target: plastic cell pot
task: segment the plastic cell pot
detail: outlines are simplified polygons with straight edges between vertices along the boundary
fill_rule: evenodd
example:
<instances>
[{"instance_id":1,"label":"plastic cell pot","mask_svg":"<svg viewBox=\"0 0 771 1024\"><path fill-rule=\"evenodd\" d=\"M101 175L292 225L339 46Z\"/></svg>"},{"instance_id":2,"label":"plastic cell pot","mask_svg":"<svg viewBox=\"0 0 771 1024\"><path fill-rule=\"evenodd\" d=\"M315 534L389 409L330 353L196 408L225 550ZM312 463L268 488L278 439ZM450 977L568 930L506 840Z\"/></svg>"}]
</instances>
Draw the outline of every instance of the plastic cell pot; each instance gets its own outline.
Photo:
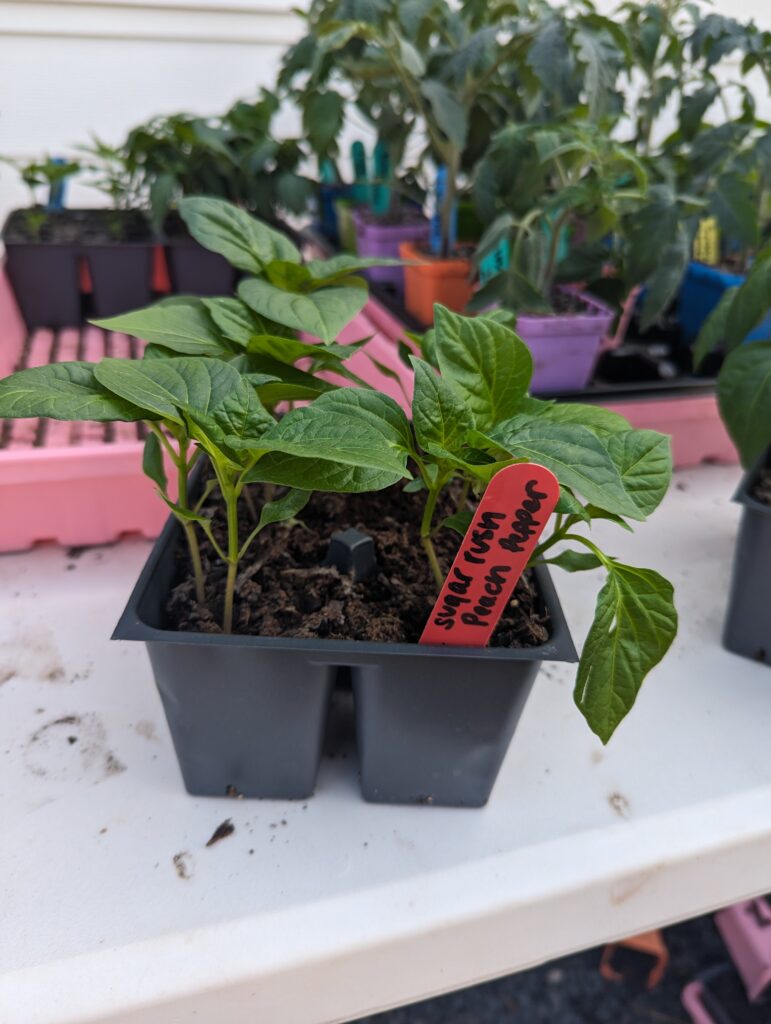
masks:
<instances>
[{"instance_id":1,"label":"plastic cell pot","mask_svg":"<svg viewBox=\"0 0 771 1024\"><path fill-rule=\"evenodd\" d=\"M543 660L574 662L577 656L557 597L547 571L538 568L536 575L539 590L551 616L552 633L548 642L537 648L517 649L368 644L352 670L362 791L366 800L385 803L480 807L488 800L516 726Z\"/></svg>"},{"instance_id":2,"label":"plastic cell pot","mask_svg":"<svg viewBox=\"0 0 771 1024\"><path fill-rule=\"evenodd\" d=\"M766 899L758 898L739 903L715 914L715 922L745 986L749 1000L754 1003L763 1000L771 991L771 907Z\"/></svg>"},{"instance_id":3,"label":"plastic cell pot","mask_svg":"<svg viewBox=\"0 0 771 1024\"><path fill-rule=\"evenodd\" d=\"M607 332L613 320L613 312L602 303L587 294L576 293L575 297L584 307L583 312L550 316L523 314L518 316L516 329L531 351L534 363L531 391L535 393L581 390L588 385Z\"/></svg>"},{"instance_id":4,"label":"plastic cell pot","mask_svg":"<svg viewBox=\"0 0 771 1024\"><path fill-rule=\"evenodd\" d=\"M771 665L771 507L754 497L752 493L763 469L771 467L771 451L767 453L743 479L734 497L743 507L735 550L728 606L723 635L724 646L731 652Z\"/></svg>"},{"instance_id":5,"label":"plastic cell pot","mask_svg":"<svg viewBox=\"0 0 771 1024\"><path fill-rule=\"evenodd\" d=\"M113 636L146 644L187 790L192 794L220 796L234 789L246 797L307 798L313 791L332 691L338 675L350 673L356 704L357 733L363 796L377 802L480 806L487 801L524 705L543 660L576 661L576 654L556 594L545 569L536 570L539 590L551 616L552 634L547 644L531 649L486 648L482 649L335 640L261 637L180 632L170 627L164 609L174 577L180 527L170 520L154 547Z\"/></svg>"},{"instance_id":6,"label":"plastic cell pot","mask_svg":"<svg viewBox=\"0 0 771 1024\"><path fill-rule=\"evenodd\" d=\"M96 317L108 317L148 305L152 299L152 287L155 244L151 239L146 242L119 242L84 246L83 254L88 266L92 288L91 301L91 312Z\"/></svg>"},{"instance_id":7,"label":"plastic cell pot","mask_svg":"<svg viewBox=\"0 0 771 1024\"><path fill-rule=\"evenodd\" d=\"M708 316L718 304L724 292L729 288L740 286L746 279L744 275L732 274L694 261L689 264L679 293L677 305L678 319L686 341L690 342L695 339ZM762 322L747 335L745 341L761 340L771 338L771 309Z\"/></svg>"},{"instance_id":8,"label":"plastic cell pot","mask_svg":"<svg viewBox=\"0 0 771 1024\"><path fill-rule=\"evenodd\" d=\"M411 242L403 242L399 247L399 257L412 263L404 268L404 303L408 312L426 327L433 323L433 306L437 302L456 312L463 312L472 295L471 274L471 260L463 257L442 259L426 254L420 247Z\"/></svg>"},{"instance_id":9,"label":"plastic cell pot","mask_svg":"<svg viewBox=\"0 0 771 1024\"><path fill-rule=\"evenodd\" d=\"M164 248L172 294L185 294L208 297L232 294L235 286L236 276L234 269L223 256L208 250L190 238L166 240Z\"/></svg>"},{"instance_id":10,"label":"plastic cell pot","mask_svg":"<svg viewBox=\"0 0 771 1024\"><path fill-rule=\"evenodd\" d=\"M324 731L337 666L319 654L324 645L302 641L174 631L167 623L164 608L176 569L175 550L181 534L177 523L169 519L155 545L112 638L145 641L186 787L192 795L221 796L235 791L243 796L276 799L302 799L312 795L321 754Z\"/></svg>"},{"instance_id":11,"label":"plastic cell pot","mask_svg":"<svg viewBox=\"0 0 771 1024\"><path fill-rule=\"evenodd\" d=\"M399 223L387 223L377 219L367 209L361 209L354 212L353 221L356 233L358 255L364 257L394 259L400 258L400 247L402 243L407 242L418 246L427 244L429 236L429 223L419 214L407 216ZM365 276L371 281L388 289L397 301L402 303L404 295L404 281L405 267L374 267L364 271Z\"/></svg>"},{"instance_id":12,"label":"plastic cell pot","mask_svg":"<svg viewBox=\"0 0 771 1024\"><path fill-rule=\"evenodd\" d=\"M7 276L22 317L28 330L40 327L58 328L78 326L82 319L82 307L80 285L79 248L74 227L72 238L66 241L28 240L24 237L23 224L26 211L18 210L10 214L3 229L3 240L5 245ZM57 218L57 213L50 213L48 217Z\"/></svg>"}]
</instances>

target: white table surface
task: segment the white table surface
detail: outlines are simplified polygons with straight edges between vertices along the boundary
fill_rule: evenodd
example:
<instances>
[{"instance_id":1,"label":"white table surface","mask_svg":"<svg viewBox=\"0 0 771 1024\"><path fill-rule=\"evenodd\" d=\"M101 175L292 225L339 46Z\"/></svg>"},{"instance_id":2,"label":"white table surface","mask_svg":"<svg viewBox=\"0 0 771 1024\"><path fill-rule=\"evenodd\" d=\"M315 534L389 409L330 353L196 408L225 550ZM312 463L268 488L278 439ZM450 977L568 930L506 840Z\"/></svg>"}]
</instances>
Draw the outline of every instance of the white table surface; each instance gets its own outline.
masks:
<instances>
[{"instance_id":1,"label":"white table surface","mask_svg":"<svg viewBox=\"0 0 771 1024\"><path fill-rule=\"evenodd\" d=\"M318 1024L352 1018L510 972L585 947L680 919L771 889L771 670L729 654L718 643L739 509L730 502L738 469L707 467L680 473L661 511L633 536L608 526L594 530L610 553L667 573L676 585L682 628L670 657L649 677L633 713L606 749L592 736L572 704L572 666L543 667L487 808L478 811L368 805L359 798L354 758L324 762L316 795L307 804L190 798L184 790L143 646L108 639L150 546L134 539L72 557L56 546L0 558L0 1020L5 1024L247 1024ZM595 574L554 574L576 639L585 634L596 596ZM230 816L236 833L209 848L204 845L216 826Z\"/></svg>"}]
</instances>

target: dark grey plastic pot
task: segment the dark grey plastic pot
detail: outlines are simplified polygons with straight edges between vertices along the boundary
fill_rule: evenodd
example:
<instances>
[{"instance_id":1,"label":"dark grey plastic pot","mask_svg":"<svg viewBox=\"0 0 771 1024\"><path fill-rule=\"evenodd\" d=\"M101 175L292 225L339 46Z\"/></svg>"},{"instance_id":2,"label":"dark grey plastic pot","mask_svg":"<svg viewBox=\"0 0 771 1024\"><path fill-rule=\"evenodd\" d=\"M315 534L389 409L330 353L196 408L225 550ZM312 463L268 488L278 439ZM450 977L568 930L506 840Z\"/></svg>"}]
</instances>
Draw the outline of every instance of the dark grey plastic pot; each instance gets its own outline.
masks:
<instances>
[{"instance_id":1,"label":"dark grey plastic pot","mask_svg":"<svg viewBox=\"0 0 771 1024\"><path fill-rule=\"evenodd\" d=\"M553 623L549 643L528 650L496 648L483 649L315 639L253 637L181 632L169 629L163 610L173 581L179 526L170 520L154 548L112 637L146 643L187 789L195 795L222 795L234 788L246 797L305 798L313 792L333 687L339 674L350 675L354 692L363 797L376 802L423 803L452 806L481 806L486 802L542 660L576 661L576 654L548 571L537 569L537 582Z\"/></svg>"},{"instance_id":2,"label":"dark grey plastic pot","mask_svg":"<svg viewBox=\"0 0 771 1024\"><path fill-rule=\"evenodd\" d=\"M524 705L543 661L576 662L576 652L548 571L541 568L535 570L539 590L551 616L552 634L549 642L535 649L473 648L408 645L369 645L385 652L380 658L361 662L353 674L362 791L366 800L375 802L480 807L488 800Z\"/></svg>"},{"instance_id":3,"label":"dark grey plastic pot","mask_svg":"<svg viewBox=\"0 0 771 1024\"><path fill-rule=\"evenodd\" d=\"M235 287L236 273L232 266L220 254L209 251L189 237L171 240L167 240L164 249L172 291L176 294L187 294L208 297L232 294Z\"/></svg>"},{"instance_id":4,"label":"dark grey plastic pot","mask_svg":"<svg viewBox=\"0 0 771 1024\"><path fill-rule=\"evenodd\" d=\"M7 275L23 319L29 332L39 327L57 328L78 326L82 318L79 255L76 218L72 211L50 211L45 214L50 222L58 221L60 228L65 219L69 234L65 242L48 237L30 238L24 222L30 210L13 210L3 225L2 238L5 246Z\"/></svg>"},{"instance_id":5,"label":"dark grey plastic pot","mask_svg":"<svg viewBox=\"0 0 771 1024\"><path fill-rule=\"evenodd\" d=\"M113 316L148 305L152 299L152 285L154 250L155 246L153 239L146 242L121 242L83 245L83 254L88 264L92 285L92 315L97 318Z\"/></svg>"},{"instance_id":6,"label":"dark grey plastic pot","mask_svg":"<svg viewBox=\"0 0 771 1024\"><path fill-rule=\"evenodd\" d=\"M752 493L762 469L771 467L770 450L743 479L734 497L743 507L735 551L728 607L723 636L723 644L729 651L771 665L771 508L753 497Z\"/></svg>"}]
</instances>

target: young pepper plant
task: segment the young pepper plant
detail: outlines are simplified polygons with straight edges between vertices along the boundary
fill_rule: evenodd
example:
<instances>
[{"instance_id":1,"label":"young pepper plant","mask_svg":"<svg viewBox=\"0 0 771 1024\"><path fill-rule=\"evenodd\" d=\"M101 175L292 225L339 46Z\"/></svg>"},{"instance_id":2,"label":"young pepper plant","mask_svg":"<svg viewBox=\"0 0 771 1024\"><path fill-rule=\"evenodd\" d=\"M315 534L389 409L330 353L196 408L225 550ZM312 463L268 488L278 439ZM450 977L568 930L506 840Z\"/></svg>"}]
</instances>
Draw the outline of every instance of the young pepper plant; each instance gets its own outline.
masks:
<instances>
[{"instance_id":1,"label":"young pepper plant","mask_svg":"<svg viewBox=\"0 0 771 1024\"><path fill-rule=\"evenodd\" d=\"M593 731L606 743L631 708L647 673L663 658L677 631L672 585L654 570L628 565L605 553L584 531L599 519L630 529L628 521L644 521L660 503L671 479L670 438L653 431L632 430L622 416L598 407L540 401L527 395L533 361L525 344L501 322L486 317L464 318L436 305L435 328L422 352L431 362L412 356L415 373L411 423L397 405L374 393L351 389L323 396L307 408L287 414L281 425L286 430L302 427L312 436L327 404L345 396L350 433L374 426L391 450L409 458L418 475L406 487L425 494L420 530L422 542L439 591L447 566L441 566L433 544L438 531L450 527L463 534L473 516L467 498L480 496L496 471L514 462L536 462L555 472L562 488L552 532L535 550L530 563L554 565L571 572L600 569L606 574L579 666L574 699ZM298 487L305 478L306 467L290 453L281 456L280 481ZM458 496L456 514L437 522L436 510L445 494ZM250 478L263 479L266 470L276 474L276 462L257 464Z\"/></svg>"},{"instance_id":2,"label":"young pepper plant","mask_svg":"<svg viewBox=\"0 0 771 1024\"><path fill-rule=\"evenodd\" d=\"M397 405L374 391L343 389L321 396L326 402L308 425L309 405L277 421L258 400L253 381L222 360L193 356L141 360L105 359L98 363L66 362L24 370L0 381L0 418L47 417L63 420L145 421L152 432L144 457L145 469L186 534L198 601L205 605L204 563L199 550L198 531L202 531L228 568L222 599L222 628L227 634L232 631L239 565L260 532L268 525L295 517L316 488L344 492L378 490L408 477L407 454L388 443L388 421ZM256 478L272 484L286 484L285 461L291 462L301 483L274 500L265 501L247 538L239 534L239 506L247 483ZM204 503L215 490L219 490L226 513L225 545L220 544ZM208 459L213 475L195 499L189 487L189 472L203 453ZM172 497L164 466L163 452L178 469L178 494ZM370 423L355 423L350 414L369 409Z\"/></svg>"}]
</instances>

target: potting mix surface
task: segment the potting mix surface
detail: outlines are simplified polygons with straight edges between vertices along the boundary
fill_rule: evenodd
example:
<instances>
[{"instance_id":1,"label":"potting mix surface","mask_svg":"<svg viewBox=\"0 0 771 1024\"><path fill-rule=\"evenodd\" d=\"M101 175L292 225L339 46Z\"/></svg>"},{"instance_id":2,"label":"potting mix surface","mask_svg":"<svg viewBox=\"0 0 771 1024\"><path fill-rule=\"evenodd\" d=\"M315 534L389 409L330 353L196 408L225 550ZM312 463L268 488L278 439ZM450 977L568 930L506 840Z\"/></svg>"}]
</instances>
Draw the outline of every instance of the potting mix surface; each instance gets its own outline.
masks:
<instances>
[{"instance_id":1,"label":"potting mix surface","mask_svg":"<svg viewBox=\"0 0 771 1024\"><path fill-rule=\"evenodd\" d=\"M439 592L418 535L424 500L420 494L409 494L398 486L369 495L314 495L296 521L269 526L262 532L241 564L236 590L234 633L254 635L417 643ZM226 567L206 541L202 549L206 574L207 608L197 605L184 540L178 547L179 577L167 604L170 628L219 633ZM549 617L530 573L522 576L492 638L491 646L523 648L541 645L549 639ZM376 572L360 583L324 564L332 534L353 527L374 538L377 563ZM443 572L448 570L461 541L460 536L448 527L439 530L434 542ZM214 532L219 544L225 544L224 509L214 500L206 510L214 514ZM246 504L242 503L239 533L242 541L255 526ZM456 510L450 498L437 511L436 523ZM251 488L258 509L263 500L257 487Z\"/></svg>"},{"instance_id":2,"label":"potting mix surface","mask_svg":"<svg viewBox=\"0 0 771 1024\"><path fill-rule=\"evenodd\" d=\"M752 497L766 505L771 506L771 469L763 469L760 474L752 492Z\"/></svg>"}]
</instances>

